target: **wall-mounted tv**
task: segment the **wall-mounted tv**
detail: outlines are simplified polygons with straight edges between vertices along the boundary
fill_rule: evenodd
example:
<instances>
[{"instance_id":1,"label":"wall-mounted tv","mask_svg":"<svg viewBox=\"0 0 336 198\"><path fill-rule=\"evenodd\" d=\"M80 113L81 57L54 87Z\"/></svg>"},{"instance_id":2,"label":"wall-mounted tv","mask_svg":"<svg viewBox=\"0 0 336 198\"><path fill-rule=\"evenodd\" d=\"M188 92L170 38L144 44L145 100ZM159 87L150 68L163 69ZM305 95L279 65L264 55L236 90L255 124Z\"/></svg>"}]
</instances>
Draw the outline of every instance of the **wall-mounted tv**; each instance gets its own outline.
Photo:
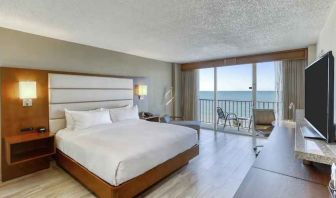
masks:
<instances>
[{"instance_id":1,"label":"wall-mounted tv","mask_svg":"<svg viewBox=\"0 0 336 198\"><path fill-rule=\"evenodd\" d=\"M335 142L334 112L334 58L331 51L321 57L305 69L305 119L308 124L313 131L321 138L329 142Z\"/></svg>"}]
</instances>

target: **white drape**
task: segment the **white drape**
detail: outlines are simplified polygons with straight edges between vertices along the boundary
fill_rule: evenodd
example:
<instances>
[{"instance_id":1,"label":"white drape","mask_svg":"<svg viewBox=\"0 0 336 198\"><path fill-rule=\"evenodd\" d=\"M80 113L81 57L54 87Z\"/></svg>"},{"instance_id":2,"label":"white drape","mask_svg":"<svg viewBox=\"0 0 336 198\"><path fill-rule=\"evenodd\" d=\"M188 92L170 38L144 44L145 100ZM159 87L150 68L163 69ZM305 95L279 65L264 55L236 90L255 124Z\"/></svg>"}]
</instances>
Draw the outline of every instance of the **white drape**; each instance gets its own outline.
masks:
<instances>
[{"instance_id":1,"label":"white drape","mask_svg":"<svg viewBox=\"0 0 336 198\"><path fill-rule=\"evenodd\" d=\"M277 117L279 119L292 119L292 114L289 110L290 103L294 103L297 109L304 109L304 70L307 64L307 60L285 60L280 62L276 62L276 94L277 100L279 104L278 106Z\"/></svg>"},{"instance_id":2,"label":"white drape","mask_svg":"<svg viewBox=\"0 0 336 198\"><path fill-rule=\"evenodd\" d=\"M281 120L284 118L283 113L283 80L282 76L283 70L282 65L282 61L276 61L274 62L275 68L275 83L276 105L275 112L276 118L277 120Z\"/></svg>"}]
</instances>

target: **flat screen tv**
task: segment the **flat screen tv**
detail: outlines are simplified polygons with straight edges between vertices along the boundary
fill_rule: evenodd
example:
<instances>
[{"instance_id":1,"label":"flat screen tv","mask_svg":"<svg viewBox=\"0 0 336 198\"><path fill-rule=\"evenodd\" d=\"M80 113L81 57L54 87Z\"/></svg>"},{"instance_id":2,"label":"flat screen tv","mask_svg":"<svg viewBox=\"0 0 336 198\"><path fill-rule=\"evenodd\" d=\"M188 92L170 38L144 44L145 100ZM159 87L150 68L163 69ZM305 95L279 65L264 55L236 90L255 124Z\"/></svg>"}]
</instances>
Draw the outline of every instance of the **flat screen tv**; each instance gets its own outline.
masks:
<instances>
[{"instance_id":1,"label":"flat screen tv","mask_svg":"<svg viewBox=\"0 0 336 198\"><path fill-rule=\"evenodd\" d=\"M310 129L317 134L320 138L325 140L328 142L335 142L334 112L334 58L332 52L328 52L306 68L305 71L305 119L308 124Z\"/></svg>"}]
</instances>

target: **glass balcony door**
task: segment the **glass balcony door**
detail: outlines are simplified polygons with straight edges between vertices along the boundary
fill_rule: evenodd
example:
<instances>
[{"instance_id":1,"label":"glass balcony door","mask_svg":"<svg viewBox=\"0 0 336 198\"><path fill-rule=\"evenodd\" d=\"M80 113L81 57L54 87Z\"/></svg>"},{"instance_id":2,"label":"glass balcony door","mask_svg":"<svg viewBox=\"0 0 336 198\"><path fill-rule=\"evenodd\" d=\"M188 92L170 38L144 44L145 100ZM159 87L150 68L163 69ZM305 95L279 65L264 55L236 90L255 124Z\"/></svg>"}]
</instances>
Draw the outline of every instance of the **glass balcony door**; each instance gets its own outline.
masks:
<instances>
[{"instance_id":1,"label":"glass balcony door","mask_svg":"<svg viewBox=\"0 0 336 198\"><path fill-rule=\"evenodd\" d=\"M276 101L275 86L276 82L275 77L275 62L268 62L266 63L247 64L203 69L200 70L199 114L199 119L202 123L202 127L213 129L220 131L239 133L252 134L253 123L250 122L253 108L272 109L277 113L278 106ZM225 120L216 112L219 107L225 116L230 115L229 120Z\"/></svg>"},{"instance_id":2,"label":"glass balcony door","mask_svg":"<svg viewBox=\"0 0 336 198\"><path fill-rule=\"evenodd\" d=\"M275 112L277 112L276 92L275 67L275 62L266 62L264 63L257 63L256 66L257 73L256 78L257 78L256 95L256 108L261 109L274 109Z\"/></svg>"},{"instance_id":3,"label":"glass balcony door","mask_svg":"<svg viewBox=\"0 0 336 198\"><path fill-rule=\"evenodd\" d=\"M215 129L214 123L216 118L214 107L215 107L215 68L209 68L205 69L200 69L199 74L199 105L198 112L199 110L199 115L198 117L201 122L202 126L202 127L206 128Z\"/></svg>"},{"instance_id":4,"label":"glass balcony door","mask_svg":"<svg viewBox=\"0 0 336 198\"><path fill-rule=\"evenodd\" d=\"M225 117L219 118L219 122L217 124L217 131L223 131L237 133L251 133L250 126L250 118L252 114L253 102L252 86L253 82L253 69L252 64L242 64L244 65L225 66L217 68L217 82L216 97L217 95L216 107L219 111L223 111Z\"/></svg>"}]
</instances>

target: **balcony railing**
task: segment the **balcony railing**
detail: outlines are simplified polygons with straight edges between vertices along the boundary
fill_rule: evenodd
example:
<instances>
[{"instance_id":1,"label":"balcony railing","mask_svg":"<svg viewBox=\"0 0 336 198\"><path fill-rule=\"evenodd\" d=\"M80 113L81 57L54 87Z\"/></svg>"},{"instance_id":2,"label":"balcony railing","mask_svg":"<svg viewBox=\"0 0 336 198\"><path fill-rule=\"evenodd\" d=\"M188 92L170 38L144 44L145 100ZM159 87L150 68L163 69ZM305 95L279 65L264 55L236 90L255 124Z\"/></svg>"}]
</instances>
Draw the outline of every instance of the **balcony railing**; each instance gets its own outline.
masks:
<instances>
[{"instance_id":1,"label":"balcony railing","mask_svg":"<svg viewBox=\"0 0 336 198\"><path fill-rule=\"evenodd\" d=\"M252 112L252 101L248 101L228 100L217 100L216 107L220 107L222 108L224 112L236 114L238 117L251 118ZM199 118L202 123L209 124L213 124L214 120L214 108L215 100L209 99L199 99ZM261 109L274 109L275 112L277 112L278 104L278 102L266 101L256 101L256 108ZM249 122L247 119L246 121L242 121L241 125L244 129L249 127Z\"/></svg>"}]
</instances>

